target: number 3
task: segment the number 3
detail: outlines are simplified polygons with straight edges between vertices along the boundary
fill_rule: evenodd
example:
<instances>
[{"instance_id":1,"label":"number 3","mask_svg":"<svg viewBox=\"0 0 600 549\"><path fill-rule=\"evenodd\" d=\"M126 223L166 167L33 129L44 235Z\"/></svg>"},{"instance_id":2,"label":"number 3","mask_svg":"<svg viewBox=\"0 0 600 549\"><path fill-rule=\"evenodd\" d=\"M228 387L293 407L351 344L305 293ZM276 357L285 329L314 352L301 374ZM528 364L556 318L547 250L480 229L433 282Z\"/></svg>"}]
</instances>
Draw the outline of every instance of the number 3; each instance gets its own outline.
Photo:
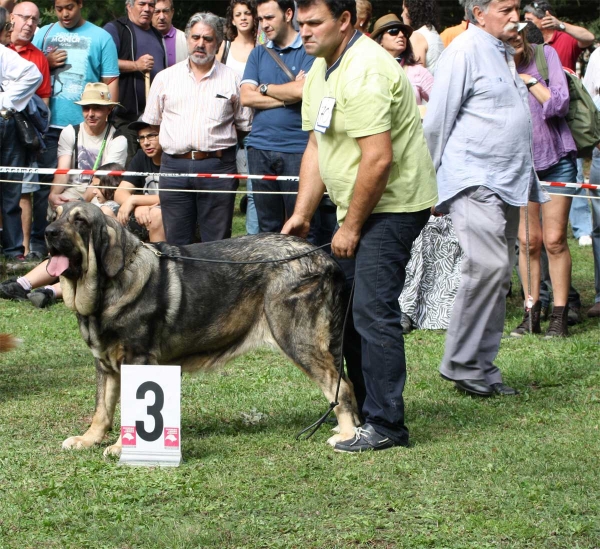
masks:
<instances>
[{"instance_id":1,"label":"number 3","mask_svg":"<svg viewBox=\"0 0 600 549\"><path fill-rule=\"evenodd\" d=\"M141 384L138 388L136 394L136 399L145 399L147 392L153 392L155 396L155 402L147 407L147 414L153 417L155 421L154 431L148 432L145 429L144 421L136 421L136 430L138 435L144 440L148 442L152 442L159 439L163 432L163 427L164 423L162 415L160 413L164 404L164 393L160 385L152 381L148 381Z\"/></svg>"}]
</instances>

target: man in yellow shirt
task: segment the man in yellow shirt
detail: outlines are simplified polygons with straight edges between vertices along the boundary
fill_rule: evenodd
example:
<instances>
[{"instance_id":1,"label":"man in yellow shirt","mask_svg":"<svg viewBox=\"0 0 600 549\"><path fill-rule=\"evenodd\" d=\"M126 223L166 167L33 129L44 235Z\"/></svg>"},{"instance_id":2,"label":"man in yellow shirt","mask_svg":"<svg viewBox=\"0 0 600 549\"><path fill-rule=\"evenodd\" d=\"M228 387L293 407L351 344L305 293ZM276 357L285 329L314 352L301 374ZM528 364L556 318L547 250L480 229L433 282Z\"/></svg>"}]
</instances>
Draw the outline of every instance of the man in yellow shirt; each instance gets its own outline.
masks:
<instances>
[{"instance_id":1,"label":"man in yellow shirt","mask_svg":"<svg viewBox=\"0 0 600 549\"><path fill-rule=\"evenodd\" d=\"M347 329L344 351L348 370L365 423L352 439L337 441L336 451L356 452L408 445L408 431L404 422L403 388L407 377L398 299L403 287L412 244L428 220L430 209L437 201L435 174L421 126L419 113L410 84L398 63L376 43L354 30L356 7L354 0L298 0L298 22L306 52L317 57L305 82L302 109L303 129L309 132L309 141L301 164L299 193L294 213L281 232L303 236L308 233L310 220L325 190L337 207L339 229L332 240L332 249L354 287L352 308L353 326Z\"/></svg>"}]
</instances>

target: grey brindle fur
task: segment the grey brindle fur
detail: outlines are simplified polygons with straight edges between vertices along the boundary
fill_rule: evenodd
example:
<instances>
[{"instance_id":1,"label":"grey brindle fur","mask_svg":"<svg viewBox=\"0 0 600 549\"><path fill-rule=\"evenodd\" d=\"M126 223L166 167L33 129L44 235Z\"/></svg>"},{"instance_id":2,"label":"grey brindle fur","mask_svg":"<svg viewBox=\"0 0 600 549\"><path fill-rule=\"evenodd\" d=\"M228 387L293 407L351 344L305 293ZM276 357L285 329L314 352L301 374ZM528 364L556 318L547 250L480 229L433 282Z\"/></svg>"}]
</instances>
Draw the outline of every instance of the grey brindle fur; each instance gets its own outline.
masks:
<instances>
[{"instance_id":1,"label":"grey brindle fur","mask_svg":"<svg viewBox=\"0 0 600 549\"><path fill-rule=\"evenodd\" d=\"M101 443L112 426L114 413L120 392L120 364L181 364L183 372L192 372L216 367L260 345L268 345L279 350L319 385L328 400L334 400L337 380L337 366L341 351L343 317L345 308L342 296L343 275L338 265L325 253L319 250L300 259L287 262L252 265L202 263L161 258L94 205L77 202L58 207L56 219L47 228L46 237L50 256L67 256L70 265L60 278L66 305L76 313L81 333L96 360L97 383L95 411L91 426L84 435L67 438L62 448L84 448ZM262 234L209 243L178 247L160 243L155 248L171 255L241 261L286 258L312 249L311 245L298 238L275 234ZM341 431L329 439L330 444L352 437L358 421L356 403L351 383L344 377L341 383L339 405L335 409ZM121 438L104 454L120 454Z\"/></svg>"}]
</instances>

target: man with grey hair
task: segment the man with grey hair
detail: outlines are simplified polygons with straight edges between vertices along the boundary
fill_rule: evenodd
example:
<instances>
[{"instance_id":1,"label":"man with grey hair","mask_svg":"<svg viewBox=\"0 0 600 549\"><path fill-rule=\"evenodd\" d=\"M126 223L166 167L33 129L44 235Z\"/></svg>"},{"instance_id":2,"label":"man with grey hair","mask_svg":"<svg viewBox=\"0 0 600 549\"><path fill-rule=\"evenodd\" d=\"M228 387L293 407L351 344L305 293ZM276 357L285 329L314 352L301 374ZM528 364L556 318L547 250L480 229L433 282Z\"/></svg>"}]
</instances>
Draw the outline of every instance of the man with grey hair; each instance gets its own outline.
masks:
<instances>
[{"instance_id":1,"label":"man with grey hair","mask_svg":"<svg viewBox=\"0 0 600 549\"><path fill-rule=\"evenodd\" d=\"M137 132L129 130L129 124L137 120L144 111L146 103L146 89L145 80L148 74L151 82L167 65L167 56L162 34L151 25L155 6L155 0L126 0L127 16L118 18L106 24L104 28L112 37L117 48L120 75L119 84L119 98L122 106L115 111L115 125L128 140L128 163L138 149Z\"/></svg>"},{"instance_id":2,"label":"man with grey hair","mask_svg":"<svg viewBox=\"0 0 600 549\"><path fill-rule=\"evenodd\" d=\"M543 0L526 5L524 9L524 18L534 23L537 28L541 31L544 38L544 43L553 47L557 52L563 66L575 71L577 59L584 49L592 45L594 41L594 34L582 27L563 22L556 18L550 2Z\"/></svg>"},{"instance_id":3,"label":"man with grey hair","mask_svg":"<svg viewBox=\"0 0 600 549\"><path fill-rule=\"evenodd\" d=\"M438 211L450 214L460 245L464 252L461 280L447 333L445 352L440 369L442 377L464 392L481 396L514 395L517 391L503 384L501 372L495 364L505 321L505 301L512 271L519 220L519 208L529 201L545 201L533 167L531 122L527 88L517 72L511 49L505 42L516 36L520 14L520 0L464 0L463 4L471 25L442 53L424 124L425 134L437 174L439 198Z\"/></svg>"},{"instance_id":4,"label":"man with grey hair","mask_svg":"<svg viewBox=\"0 0 600 549\"><path fill-rule=\"evenodd\" d=\"M215 57L223 39L219 17L211 13L195 13L185 28L189 58L158 73L152 85L143 119L148 124L160 126L159 141L162 148L161 173L201 173L218 174L235 173L237 144L251 129L252 111L242 106L240 100L240 79L236 72L219 62ZM194 242L198 224L201 241L207 242L231 237L235 193L210 193L162 192L167 189L204 191L211 190L235 191L238 185L237 179L224 179L173 177L166 175L160 181L160 198L167 241L178 246Z\"/></svg>"}]
</instances>

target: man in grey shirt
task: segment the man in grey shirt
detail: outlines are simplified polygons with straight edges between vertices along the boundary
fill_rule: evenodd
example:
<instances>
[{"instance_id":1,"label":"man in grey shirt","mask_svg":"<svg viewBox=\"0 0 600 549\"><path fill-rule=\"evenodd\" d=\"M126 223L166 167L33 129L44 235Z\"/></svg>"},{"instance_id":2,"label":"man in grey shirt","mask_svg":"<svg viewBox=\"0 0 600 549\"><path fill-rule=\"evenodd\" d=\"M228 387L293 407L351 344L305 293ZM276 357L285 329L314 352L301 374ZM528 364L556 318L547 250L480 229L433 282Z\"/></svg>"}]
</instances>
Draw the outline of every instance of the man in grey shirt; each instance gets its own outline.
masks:
<instances>
[{"instance_id":1,"label":"man in grey shirt","mask_svg":"<svg viewBox=\"0 0 600 549\"><path fill-rule=\"evenodd\" d=\"M447 335L445 352L440 369L443 378L454 382L458 389L481 396L518 394L515 390L502 383L501 371L493 363L498 353L505 317L505 301L512 271L519 220L519 207L526 205L528 200L545 201L533 167L531 123L526 86L517 73L511 48L505 43L517 34L520 0L462 0L471 25L442 53L424 124L425 134L437 173L440 202L436 209L450 215L460 244L464 252L461 283L456 298Z\"/></svg>"}]
</instances>

